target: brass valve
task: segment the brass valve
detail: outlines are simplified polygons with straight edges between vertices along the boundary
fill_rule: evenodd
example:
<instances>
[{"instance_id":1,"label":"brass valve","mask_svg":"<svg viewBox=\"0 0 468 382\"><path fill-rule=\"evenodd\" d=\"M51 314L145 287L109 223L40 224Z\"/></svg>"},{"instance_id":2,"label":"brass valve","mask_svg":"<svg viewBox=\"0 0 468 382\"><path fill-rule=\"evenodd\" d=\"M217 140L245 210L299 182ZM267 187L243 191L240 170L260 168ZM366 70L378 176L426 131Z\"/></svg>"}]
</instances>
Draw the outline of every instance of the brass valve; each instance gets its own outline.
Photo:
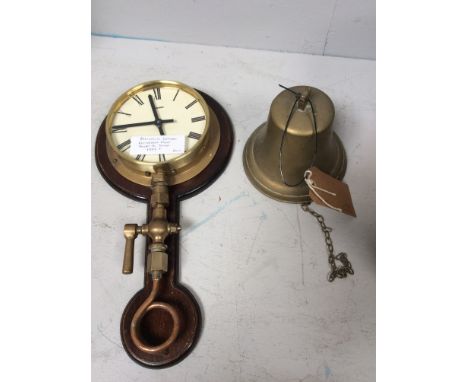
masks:
<instances>
[{"instance_id":1,"label":"brass valve","mask_svg":"<svg viewBox=\"0 0 468 382\"><path fill-rule=\"evenodd\" d=\"M162 272L167 272L168 256L166 252L167 247L164 243L168 235L177 233L182 229L179 225L167 221L166 207L169 203L168 187L164 177L164 173L157 172L153 175L152 186L151 205L153 209L152 214L152 218L149 223L141 226L134 224L126 224L124 228L124 236L126 240L122 273L129 274L133 272L134 254L134 240L140 234L151 238L152 243L149 247L147 266L147 271L152 274L153 278L160 278Z\"/></svg>"},{"instance_id":2,"label":"brass valve","mask_svg":"<svg viewBox=\"0 0 468 382\"><path fill-rule=\"evenodd\" d=\"M149 253L148 272L151 273L154 269L153 263L160 264L164 263L166 264L165 268L159 270L167 271L167 255L165 252L167 246L163 244L168 235L177 233L182 229L179 225L158 219L152 219L149 224L139 226L135 224L126 224L124 228L124 236L126 240L122 272L124 274L130 274L133 272L134 254L134 239L140 234L148 236L152 239L153 243L150 247ZM158 255L159 257L161 253L165 255L165 260L159 260Z\"/></svg>"}]
</instances>

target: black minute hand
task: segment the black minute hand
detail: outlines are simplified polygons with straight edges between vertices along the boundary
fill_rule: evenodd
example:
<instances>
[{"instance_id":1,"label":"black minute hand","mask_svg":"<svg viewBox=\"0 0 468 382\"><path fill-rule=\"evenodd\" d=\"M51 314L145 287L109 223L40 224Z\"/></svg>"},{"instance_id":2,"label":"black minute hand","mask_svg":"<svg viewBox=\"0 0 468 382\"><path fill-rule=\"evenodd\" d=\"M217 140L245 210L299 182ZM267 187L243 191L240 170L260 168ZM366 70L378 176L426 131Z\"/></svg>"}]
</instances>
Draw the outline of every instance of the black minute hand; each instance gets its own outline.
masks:
<instances>
[{"instance_id":1,"label":"black minute hand","mask_svg":"<svg viewBox=\"0 0 468 382\"><path fill-rule=\"evenodd\" d=\"M116 131L123 130L129 128L135 127L142 126L154 125L156 123L153 121L149 121L151 122L143 122L130 124L120 125L116 125L112 126L112 131Z\"/></svg>"}]
</instances>

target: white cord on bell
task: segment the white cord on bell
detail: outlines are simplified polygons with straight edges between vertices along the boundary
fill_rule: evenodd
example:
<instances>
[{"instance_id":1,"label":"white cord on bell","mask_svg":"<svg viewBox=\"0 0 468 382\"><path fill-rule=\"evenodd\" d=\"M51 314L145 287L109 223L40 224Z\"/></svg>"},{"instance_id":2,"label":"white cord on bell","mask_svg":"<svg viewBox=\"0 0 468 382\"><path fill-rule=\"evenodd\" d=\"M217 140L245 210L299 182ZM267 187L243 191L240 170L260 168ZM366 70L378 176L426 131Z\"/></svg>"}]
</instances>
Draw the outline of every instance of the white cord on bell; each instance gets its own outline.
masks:
<instances>
[{"instance_id":1,"label":"white cord on bell","mask_svg":"<svg viewBox=\"0 0 468 382\"><path fill-rule=\"evenodd\" d=\"M312 171L310 170L306 170L304 174L304 180L308 186L311 191L323 202L326 206L339 212L343 212L341 208L334 207L325 200L324 201L323 197L316 191L319 190L333 196L336 196L336 193L331 192L320 187L316 186L311 177L312 177Z\"/></svg>"}]
</instances>

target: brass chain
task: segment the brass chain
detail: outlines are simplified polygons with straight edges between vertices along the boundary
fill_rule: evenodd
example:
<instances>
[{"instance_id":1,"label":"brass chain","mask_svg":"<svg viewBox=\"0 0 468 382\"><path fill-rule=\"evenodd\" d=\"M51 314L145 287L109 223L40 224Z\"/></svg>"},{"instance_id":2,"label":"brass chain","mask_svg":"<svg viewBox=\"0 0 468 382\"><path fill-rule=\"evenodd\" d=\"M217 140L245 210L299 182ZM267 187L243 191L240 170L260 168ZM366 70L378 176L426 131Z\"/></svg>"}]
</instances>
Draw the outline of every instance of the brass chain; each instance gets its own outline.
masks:
<instances>
[{"instance_id":1,"label":"brass chain","mask_svg":"<svg viewBox=\"0 0 468 382\"><path fill-rule=\"evenodd\" d=\"M311 209L310 209L308 204L302 204L301 206L304 211L308 212L315 217L320 225L325 237L325 242L327 246L328 252L328 260L331 270L328 275L328 281L331 282L336 278L346 278L348 274L354 275L354 271L350 262L347 257L347 253L341 252L335 256L334 253L334 249L330 234L330 232L333 230L325 224L323 216ZM340 261L343 264L340 266L336 266L336 260Z\"/></svg>"}]
</instances>

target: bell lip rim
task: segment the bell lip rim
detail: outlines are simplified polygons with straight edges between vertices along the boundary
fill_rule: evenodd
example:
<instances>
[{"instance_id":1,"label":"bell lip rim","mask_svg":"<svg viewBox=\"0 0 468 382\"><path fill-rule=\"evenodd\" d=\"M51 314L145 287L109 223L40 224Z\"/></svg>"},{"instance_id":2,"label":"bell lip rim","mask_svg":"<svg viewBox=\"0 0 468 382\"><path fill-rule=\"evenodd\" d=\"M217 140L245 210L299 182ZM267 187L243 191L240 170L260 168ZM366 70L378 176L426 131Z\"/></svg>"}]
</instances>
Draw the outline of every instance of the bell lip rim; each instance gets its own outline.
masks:
<instances>
[{"instance_id":1,"label":"bell lip rim","mask_svg":"<svg viewBox=\"0 0 468 382\"><path fill-rule=\"evenodd\" d=\"M311 200L308 193L304 195L290 196L284 196L268 188L254 176L249 165L250 161L249 160L248 150L253 143L253 137L257 134L260 129L266 125L268 121L265 121L256 128L249 137L244 146L243 153L243 163L244 171L251 184L262 194L272 199L280 202L284 202L292 204L302 204L307 202L311 202ZM339 150L342 155L338 157L337 164L341 156L341 162L338 167L337 174L335 178L339 180L343 179L347 169L347 158L343 143L337 134L333 131L334 136ZM290 189L298 188L302 183L300 185L292 187Z\"/></svg>"}]
</instances>

